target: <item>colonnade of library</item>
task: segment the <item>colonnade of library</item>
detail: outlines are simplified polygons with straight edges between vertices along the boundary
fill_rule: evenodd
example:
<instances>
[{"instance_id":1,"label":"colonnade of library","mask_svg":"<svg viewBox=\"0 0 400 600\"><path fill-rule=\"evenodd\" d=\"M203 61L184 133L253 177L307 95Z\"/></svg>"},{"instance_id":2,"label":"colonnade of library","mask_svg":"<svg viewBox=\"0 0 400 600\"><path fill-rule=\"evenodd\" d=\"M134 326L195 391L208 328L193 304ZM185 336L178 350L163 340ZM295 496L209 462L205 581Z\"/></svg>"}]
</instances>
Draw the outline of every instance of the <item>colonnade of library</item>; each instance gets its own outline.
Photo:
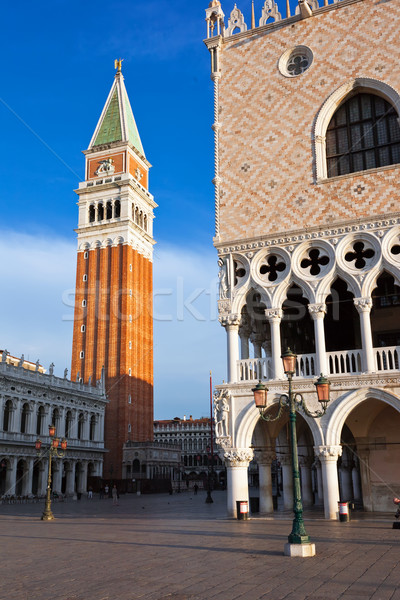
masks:
<instances>
[{"instance_id":1,"label":"colonnade of library","mask_svg":"<svg viewBox=\"0 0 400 600\"><path fill-rule=\"evenodd\" d=\"M0 456L0 495L5 496L15 496L19 497L42 496L46 493L48 472L48 457L40 458L33 456L23 456L23 449L19 453L13 456ZM52 492L72 496L78 493L86 493L88 485L88 478L102 475L102 459L92 460L72 457L65 458L52 458Z\"/></svg>"}]
</instances>

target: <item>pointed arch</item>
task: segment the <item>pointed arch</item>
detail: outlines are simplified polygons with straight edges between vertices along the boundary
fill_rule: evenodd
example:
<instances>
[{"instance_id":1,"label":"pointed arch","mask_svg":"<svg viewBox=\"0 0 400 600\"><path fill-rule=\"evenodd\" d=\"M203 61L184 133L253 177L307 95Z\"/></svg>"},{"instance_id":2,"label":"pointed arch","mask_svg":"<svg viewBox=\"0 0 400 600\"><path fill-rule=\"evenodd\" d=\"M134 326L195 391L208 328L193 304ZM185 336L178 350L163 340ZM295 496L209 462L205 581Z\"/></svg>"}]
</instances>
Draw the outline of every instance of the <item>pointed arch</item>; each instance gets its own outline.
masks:
<instances>
[{"instance_id":1,"label":"pointed arch","mask_svg":"<svg viewBox=\"0 0 400 600\"><path fill-rule=\"evenodd\" d=\"M394 279L395 285L400 286L400 274L398 270L395 266L385 262L385 263L381 265L379 269L374 269L368 273L364 281L363 286L362 295L366 297L371 297L372 293L377 286L377 280L385 273L393 277Z\"/></svg>"},{"instance_id":2,"label":"pointed arch","mask_svg":"<svg viewBox=\"0 0 400 600\"><path fill-rule=\"evenodd\" d=\"M381 400L393 408L400 413L400 398L384 390L377 388L370 387L368 388L363 388L348 392L337 399L331 407L330 411L329 424L326 431L326 445L339 445L340 443L342 429L346 420L354 408L366 400L371 399Z\"/></svg>"},{"instance_id":3,"label":"pointed arch","mask_svg":"<svg viewBox=\"0 0 400 600\"><path fill-rule=\"evenodd\" d=\"M246 406L236 417L236 422L238 425L236 430L235 443L236 446L242 448L247 448L251 445L253 434L260 417L258 409L256 408L252 397L250 401ZM300 414L309 427L313 440L314 446L319 446L324 444L324 437L320 422L319 420L308 417L302 413ZM278 403L279 399L278 393L272 402L271 407Z\"/></svg>"}]
</instances>

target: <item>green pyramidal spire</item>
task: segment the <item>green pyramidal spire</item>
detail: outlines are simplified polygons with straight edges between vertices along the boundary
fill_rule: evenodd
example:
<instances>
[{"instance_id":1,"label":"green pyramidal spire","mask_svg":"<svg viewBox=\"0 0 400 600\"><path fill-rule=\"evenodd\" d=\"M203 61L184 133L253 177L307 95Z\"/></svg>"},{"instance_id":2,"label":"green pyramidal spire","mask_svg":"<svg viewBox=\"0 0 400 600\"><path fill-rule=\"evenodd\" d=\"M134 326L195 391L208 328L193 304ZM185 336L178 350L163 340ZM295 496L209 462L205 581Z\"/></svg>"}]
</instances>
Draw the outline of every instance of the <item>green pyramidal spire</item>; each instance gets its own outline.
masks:
<instances>
[{"instance_id":1,"label":"green pyramidal spire","mask_svg":"<svg viewBox=\"0 0 400 600\"><path fill-rule=\"evenodd\" d=\"M120 141L130 143L143 156L145 156L143 148L125 86L122 72L118 71L100 118L89 146L89 148Z\"/></svg>"}]
</instances>

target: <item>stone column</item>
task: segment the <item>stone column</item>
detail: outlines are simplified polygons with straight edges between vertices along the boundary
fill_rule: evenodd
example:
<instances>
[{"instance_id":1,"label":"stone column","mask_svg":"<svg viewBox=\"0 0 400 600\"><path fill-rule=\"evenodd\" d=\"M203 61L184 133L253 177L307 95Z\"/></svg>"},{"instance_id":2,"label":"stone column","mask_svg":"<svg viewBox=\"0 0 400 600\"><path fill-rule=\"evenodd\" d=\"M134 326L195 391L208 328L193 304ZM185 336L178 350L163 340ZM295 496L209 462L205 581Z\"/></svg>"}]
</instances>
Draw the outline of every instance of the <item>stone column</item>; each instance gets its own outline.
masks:
<instances>
[{"instance_id":1,"label":"stone column","mask_svg":"<svg viewBox=\"0 0 400 600\"><path fill-rule=\"evenodd\" d=\"M312 506L314 502L312 487L312 475L311 468L313 459L308 456L299 456L299 464L301 475L301 490L303 506L305 507Z\"/></svg>"},{"instance_id":2,"label":"stone column","mask_svg":"<svg viewBox=\"0 0 400 600\"><path fill-rule=\"evenodd\" d=\"M82 461L81 463L82 467L80 473L78 484L78 490L76 491L83 493L84 495L87 491L87 480L88 462L86 461Z\"/></svg>"},{"instance_id":3,"label":"stone column","mask_svg":"<svg viewBox=\"0 0 400 600\"><path fill-rule=\"evenodd\" d=\"M360 321L363 356L363 368L364 372L370 373L376 371L375 358L373 350L372 335L370 316L370 312L372 307L372 299L369 297L362 297L360 298L354 298L353 300L357 310L360 315Z\"/></svg>"},{"instance_id":4,"label":"stone column","mask_svg":"<svg viewBox=\"0 0 400 600\"><path fill-rule=\"evenodd\" d=\"M253 333L250 337L250 339L253 345L254 351L254 358L262 358L262 346L263 338L260 334L256 333Z\"/></svg>"},{"instance_id":5,"label":"stone column","mask_svg":"<svg viewBox=\"0 0 400 600\"><path fill-rule=\"evenodd\" d=\"M62 475L63 465L62 460L57 459L53 459L52 466L52 491L55 492L61 493L62 483Z\"/></svg>"},{"instance_id":6,"label":"stone column","mask_svg":"<svg viewBox=\"0 0 400 600\"><path fill-rule=\"evenodd\" d=\"M48 460L44 460L42 459L39 463L38 492L37 491L38 496L42 496L46 494L47 485L48 471Z\"/></svg>"},{"instance_id":7,"label":"stone column","mask_svg":"<svg viewBox=\"0 0 400 600\"><path fill-rule=\"evenodd\" d=\"M316 355L316 375L322 374L324 375L328 375L329 371L327 362L324 327L324 319L326 312L326 306L323 302L318 304L309 304L308 307L309 312L314 322L315 347Z\"/></svg>"},{"instance_id":8,"label":"stone column","mask_svg":"<svg viewBox=\"0 0 400 600\"><path fill-rule=\"evenodd\" d=\"M29 434L36 434L36 432L34 426L34 405L31 404L33 403L29 403L29 407L26 418L26 433Z\"/></svg>"},{"instance_id":9,"label":"stone column","mask_svg":"<svg viewBox=\"0 0 400 600\"><path fill-rule=\"evenodd\" d=\"M283 500L284 508L292 510L293 508L293 473L291 455L282 455L277 458L282 467L282 476L283 496Z\"/></svg>"},{"instance_id":10,"label":"stone column","mask_svg":"<svg viewBox=\"0 0 400 600\"><path fill-rule=\"evenodd\" d=\"M237 512L236 501L249 501L248 484L248 468L249 464L253 458L253 450L248 449L233 448L225 451L224 456L225 462L227 469L227 508L228 516L236 518Z\"/></svg>"},{"instance_id":11,"label":"stone column","mask_svg":"<svg viewBox=\"0 0 400 600\"><path fill-rule=\"evenodd\" d=\"M59 417L57 431L57 436L61 438L65 438L65 420L66 410L67 409L59 407Z\"/></svg>"},{"instance_id":12,"label":"stone column","mask_svg":"<svg viewBox=\"0 0 400 600\"><path fill-rule=\"evenodd\" d=\"M75 461L69 461L69 468L66 472L66 495L71 496L73 496L75 492Z\"/></svg>"},{"instance_id":13,"label":"stone column","mask_svg":"<svg viewBox=\"0 0 400 600\"><path fill-rule=\"evenodd\" d=\"M104 413L98 415L97 432L97 441L98 441L104 444Z\"/></svg>"},{"instance_id":14,"label":"stone column","mask_svg":"<svg viewBox=\"0 0 400 600\"><path fill-rule=\"evenodd\" d=\"M32 493L33 472L34 462L35 461L34 457L27 457L26 460L27 467L25 472L24 475L24 479L23 483L22 494L26 496Z\"/></svg>"},{"instance_id":15,"label":"stone column","mask_svg":"<svg viewBox=\"0 0 400 600\"><path fill-rule=\"evenodd\" d=\"M339 488L338 480L337 461L342 452L341 446L319 446L313 448L320 461L322 474L324 497L324 511L326 519L337 520L338 516Z\"/></svg>"},{"instance_id":16,"label":"stone column","mask_svg":"<svg viewBox=\"0 0 400 600\"><path fill-rule=\"evenodd\" d=\"M249 358L249 340L251 332L251 329L248 318L243 314L241 322L239 329L239 333L241 349L241 359L245 360Z\"/></svg>"},{"instance_id":17,"label":"stone column","mask_svg":"<svg viewBox=\"0 0 400 600\"><path fill-rule=\"evenodd\" d=\"M319 506L323 506L323 484L322 477L321 464L317 457L314 463L316 479L316 488L315 493L316 491L315 500L315 504Z\"/></svg>"},{"instance_id":18,"label":"stone column","mask_svg":"<svg viewBox=\"0 0 400 600\"><path fill-rule=\"evenodd\" d=\"M51 423L52 419L52 413L51 408L49 405L45 405L44 408L44 417L42 427L42 434L44 435L48 435L49 433L49 425L51 425L54 423Z\"/></svg>"},{"instance_id":19,"label":"stone column","mask_svg":"<svg viewBox=\"0 0 400 600\"><path fill-rule=\"evenodd\" d=\"M281 343L280 326L282 315L282 310L278 308L265 309L265 315L270 324L271 336L271 347L272 369L274 379L283 379L284 377L283 366L281 356L282 353L281 348Z\"/></svg>"},{"instance_id":20,"label":"stone column","mask_svg":"<svg viewBox=\"0 0 400 600\"><path fill-rule=\"evenodd\" d=\"M14 418L13 427L13 431L20 433L21 425L21 413L24 402L19 399L15 399L14 401L15 405Z\"/></svg>"},{"instance_id":21,"label":"stone column","mask_svg":"<svg viewBox=\"0 0 400 600\"><path fill-rule=\"evenodd\" d=\"M17 462L17 457L9 457L10 467L7 471L6 478L6 486L5 495L15 495L16 482Z\"/></svg>"},{"instance_id":22,"label":"stone column","mask_svg":"<svg viewBox=\"0 0 400 600\"><path fill-rule=\"evenodd\" d=\"M235 314L231 314L221 318L221 322L227 332L227 365L228 371L227 375L228 383L234 383L238 381L237 366L239 358L239 338L238 334L240 321L239 316Z\"/></svg>"},{"instance_id":23,"label":"stone column","mask_svg":"<svg viewBox=\"0 0 400 600\"><path fill-rule=\"evenodd\" d=\"M85 440L89 440L90 417L88 413L89 412L85 412L84 415L83 425L82 438L80 439Z\"/></svg>"},{"instance_id":24,"label":"stone column","mask_svg":"<svg viewBox=\"0 0 400 600\"><path fill-rule=\"evenodd\" d=\"M259 507L260 513L269 513L273 512L272 482L271 465L276 456L274 451L270 450L268 451L256 452L256 458L259 470Z\"/></svg>"}]
</instances>

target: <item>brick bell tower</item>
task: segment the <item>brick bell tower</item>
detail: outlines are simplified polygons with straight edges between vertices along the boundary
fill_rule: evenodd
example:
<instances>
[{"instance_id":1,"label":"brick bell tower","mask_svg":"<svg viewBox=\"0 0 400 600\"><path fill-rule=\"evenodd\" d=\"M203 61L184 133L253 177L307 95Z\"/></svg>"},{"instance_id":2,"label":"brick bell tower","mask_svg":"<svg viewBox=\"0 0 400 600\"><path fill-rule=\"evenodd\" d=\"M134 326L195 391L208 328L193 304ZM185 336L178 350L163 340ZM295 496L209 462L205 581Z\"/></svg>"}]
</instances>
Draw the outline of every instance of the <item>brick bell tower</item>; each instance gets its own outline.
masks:
<instances>
[{"instance_id":1,"label":"brick bell tower","mask_svg":"<svg viewBox=\"0 0 400 600\"><path fill-rule=\"evenodd\" d=\"M148 190L150 164L146 159L121 72L121 61L115 61L117 73L88 149L84 153L86 157L85 179L76 191L79 197L78 251L71 377L95 384L101 378L103 365L109 403L105 414L105 445L108 451L105 456L103 477L117 479L122 476L122 446L127 441L151 441L153 437L153 350L152 297L153 209L157 206Z\"/></svg>"}]
</instances>

